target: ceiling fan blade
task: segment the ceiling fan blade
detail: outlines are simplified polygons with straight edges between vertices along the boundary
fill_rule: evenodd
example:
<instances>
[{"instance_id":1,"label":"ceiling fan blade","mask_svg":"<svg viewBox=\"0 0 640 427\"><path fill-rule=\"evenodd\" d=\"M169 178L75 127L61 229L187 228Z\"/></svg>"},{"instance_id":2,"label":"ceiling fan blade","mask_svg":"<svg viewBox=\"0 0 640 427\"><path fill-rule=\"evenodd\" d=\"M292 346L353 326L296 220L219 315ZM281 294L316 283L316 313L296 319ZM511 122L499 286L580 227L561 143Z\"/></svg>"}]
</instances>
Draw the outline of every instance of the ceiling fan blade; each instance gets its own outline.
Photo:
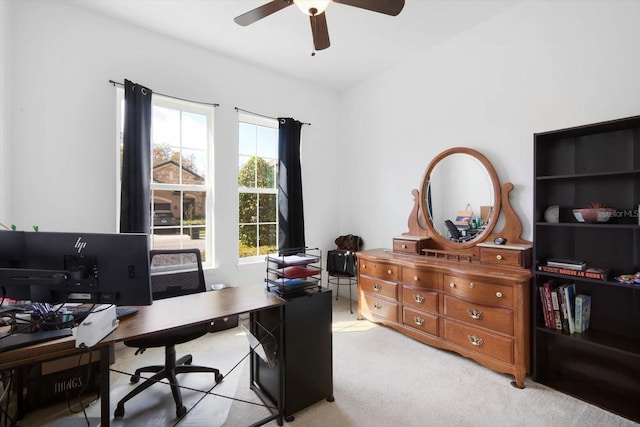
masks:
<instances>
[{"instance_id":1,"label":"ceiling fan blade","mask_svg":"<svg viewBox=\"0 0 640 427\"><path fill-rule=\"evenodd\" d=\"M310 20L315 50L322 50L328 48L330 45L327 22L325 12L317 15L310 16Z\"/></svg>"},{"instance_id":2,"label":"ceiling fan blade","mask_svg":"<svg viewBox=\"0 0 640 427\"><path fill-rule=\"evenodd\" d=\"M292 4L292 0L272 0L272 1L261 6L236 17L234 20L236 23L242 26L246 26L255 22L287 7Z\"/></svg>"},{"instance_id":3,"label":"ceiling fan blade","mask_svg":"<svg viewBox=\"0 0 640 427\"><path fill-rule=\"evenodd\" d=\"M405 4L405 0L333 0L334 2L381 13L384 14L394 16L398 15L402 10Z\"/></svg>"}]
</instances>

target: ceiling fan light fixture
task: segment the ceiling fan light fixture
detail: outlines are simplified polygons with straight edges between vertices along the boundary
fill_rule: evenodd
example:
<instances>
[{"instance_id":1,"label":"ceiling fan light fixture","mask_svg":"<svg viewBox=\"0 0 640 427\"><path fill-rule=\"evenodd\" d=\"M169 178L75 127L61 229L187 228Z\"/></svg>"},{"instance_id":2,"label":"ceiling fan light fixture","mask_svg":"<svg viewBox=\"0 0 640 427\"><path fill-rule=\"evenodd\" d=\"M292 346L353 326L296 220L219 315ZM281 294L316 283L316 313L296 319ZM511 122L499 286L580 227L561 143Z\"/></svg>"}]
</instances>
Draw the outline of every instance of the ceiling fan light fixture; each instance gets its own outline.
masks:
<instances>
[{"instance_id":1,"label":"ceiling fan light fixture","mask_svg":"<svg viewBox=\"0 0 640 427\"><path fill-rule=\"evenodd\" d=\"M310 16L318 15L323 13L331 2L331 0L293 0L297 7L304 13Z\"/></svg>"}]
</instances>

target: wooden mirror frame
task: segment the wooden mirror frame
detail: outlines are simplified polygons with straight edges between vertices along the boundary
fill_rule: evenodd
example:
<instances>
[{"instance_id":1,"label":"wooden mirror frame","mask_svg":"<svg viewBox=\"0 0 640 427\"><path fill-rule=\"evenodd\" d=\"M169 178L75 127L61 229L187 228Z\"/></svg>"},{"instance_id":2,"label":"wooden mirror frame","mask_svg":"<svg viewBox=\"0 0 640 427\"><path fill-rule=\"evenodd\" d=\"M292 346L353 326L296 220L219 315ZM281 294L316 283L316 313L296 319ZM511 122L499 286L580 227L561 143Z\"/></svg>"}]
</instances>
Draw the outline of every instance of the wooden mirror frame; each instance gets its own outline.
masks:
<instances>
[{"instance_id":1,"label":"wooden mirror frame","mask_svg":"<svg viewBox=\"0 0 640 427\"><path fill-rule=\"evenodd\" d=\"M497 237L503 237L507 239L507 243L528 244L532 242L521 239L522 225L518 216L513 210L509 201L509 195L515 186L508 182L501 186L497 174L490 161L481 153L470 148L462 147L455 147L444 151L438 155L429 163L422 180L420 190L414 189L412 193L414 200L414 206L408 220L409 231L402 234L412 236L427 237L426 252L442 252L466 256L472 259L478 255L477 245L486 241L492 241ZM454 242L442 236L435 230L428 217L424 194L430 176L435 166L443 159L451 154L466 154L475 158L484 166L492 182L494 194L494 212L488 227L475 238L466 242ZM500 233L493 232L502 214L504 218L504 225Z\"/></svg>"},{"instance_id":2,"label":"wooden mirror frame","mask_svg":"<svg viewBox=\"0 0 640 427\"><path fill-rule=\"evenodd\" d=\"M475 246L479 242L484 240L484 236L490 234L495 226L500 214L500 187L497 175L492 165L488 159L478 151L469 148L461 147L456 147L444 151L435 157L429 164L423 176L420 193L420 211L422 214L422 221L425 225L430 237L435 240L439 240L439 245L450 249L454 249L458 250ZM474 238L465 242L458 242L452 241L441 235L434 227L429 217L426 202L425 192L427 188L435 167L444 159L455 154L462 154L467 155L479 161L485 169L490 179L493 191L493 213L488 225L485 229ZM464 209L464 203L460 208Z\"/></svg>"}]
</instances>

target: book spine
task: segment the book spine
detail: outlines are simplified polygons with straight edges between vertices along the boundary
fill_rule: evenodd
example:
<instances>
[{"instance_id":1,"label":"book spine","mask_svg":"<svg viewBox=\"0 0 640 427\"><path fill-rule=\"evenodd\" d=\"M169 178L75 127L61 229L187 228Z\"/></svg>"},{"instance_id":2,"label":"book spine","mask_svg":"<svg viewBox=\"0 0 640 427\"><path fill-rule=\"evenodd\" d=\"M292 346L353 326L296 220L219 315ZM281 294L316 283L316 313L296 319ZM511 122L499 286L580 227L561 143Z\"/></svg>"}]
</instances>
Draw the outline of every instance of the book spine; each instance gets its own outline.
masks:
<instances>
[{"instance_id":1,"label":"book spine","mask_svg":"<svg viewBox=\"0 0 640 427\"><path fill-rule=\"evenodd\" d=\"M583 302L582 295L577 295L575 301L575 317L574 324L575 332L577 333L581 333L582 331L582 317L583 309L582 304Z\"/></svg>"},{"instance_id":2,"label":"book spine","mask_svg":"<svg viewBox=\"0 0 640 427\"><path fill-rule=\"evenodd\" d=\"M549 282L547 282L543 285L547 310L547 315L549 319L549 329L556 329L556 326L554 313L551 294L551 287Z\"/></svg>"},{"instance_id":3,"label":"book spine","mask_svg":"<svg viewBox=\"0 0 640 427\"><path fill-rule=\"evenodd\" d=\"M550 328L550 323L548 315L548 309L547 307L545 294L544 287L540 286L538 289L540 296L540 306L541 306L544 323L546 328Z\"/></svg>"},{"instance_id":4,"label":"book spine","mask_svg":"<svg viewBox=\"0 0 640 427\"><path fill-rule=\"evenodd\" d=\"M583 332L587 330L589 328L591 313L591 297L587 295L583 302L582 328Z\"/></svg>"},{"instance_id":5,"label":"book spine","mask_svg":"<svg viewBox=\"0 0 640 427\"><path fill-rule=\"evenodd\" d=\"M555 322L555 329L561 331L562 331L562 320L560 312L560 302L558 296L557 289L551 289L550 294L551 292L551 297L554 316Z\"/></svg>"},{"instance_id":6,"label":"book spine","mask_svg":"<svg viewBox=\"0 0 640 427\"><path fill-rule=\"evenodd\" d=\"M572 283L565 286L564 290L567 307L567 317L569 329L569 333L572 334L575 332L575 320L574 322L575 314L575 285L576 284Z\"/></svg>"},{"instance_id":7,"label":"book spine","mask_svg":"<svg viewBox=\"0 0 640 427\"><path fill-rule=\"evenodd\" d=\"M544 265L539 265L538 268L539 271L564 275L577 277L581 277L599 280L607 280L607 273L598 271L578 270L572 270L572 269L556 267Z\"/></svg>"},{"instance_id":8,"label":"book spine","mask_svg":"<svg viewBox=\"0 0 640 427\"><path fill-rule=\"evenodd\" d=\"M570 334L569 320L568 309L568 302L566 298L565 290L567 285L561 285L557 290L560 307L560 312L562 327L562 332L565 334Z\"/></svg>"},{"instance_id":9,"label":"book spine","mask_svg":"<svg viewBox=\"0 0 640 427\"><path fill-rule=\"evenodd\" d=\"M587 295L577 295L576 298L576 324L575 322L576 331L581 333L586 331L589 327L591 307L591 297Z\"/></svg>"}]
</instances>

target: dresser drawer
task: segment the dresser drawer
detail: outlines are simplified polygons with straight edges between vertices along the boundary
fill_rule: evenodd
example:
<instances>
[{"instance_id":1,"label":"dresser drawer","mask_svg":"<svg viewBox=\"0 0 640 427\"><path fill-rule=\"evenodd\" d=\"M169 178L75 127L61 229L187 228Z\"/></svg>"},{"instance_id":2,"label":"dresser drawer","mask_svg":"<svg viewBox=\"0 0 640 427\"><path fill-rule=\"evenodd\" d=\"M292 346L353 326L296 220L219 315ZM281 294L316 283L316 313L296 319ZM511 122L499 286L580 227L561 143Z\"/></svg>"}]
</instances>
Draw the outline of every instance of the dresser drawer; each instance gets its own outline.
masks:
<instances>
[{"instance_id":1,"label":"dresser drawer","mask_svg":"<svg viewBox=\"0 0 640 427\"><path fill-rule=\"evenodd\" d=\"M398 299L397 284L393 282L390 282L375 278L364 276L361 275L359 279L359 286L362 291L366 293L372 294L378 296L382 296L396 300Z\"/></svg>"},{"instance_id":2,"label":"dresser drawer","mask_svg":"<svg viewBox=\"0 0 640 427\"><path fill-rule=\"evenodd\" d=\"M421 287L433 289L440 289L442 274L424 270L413 268L404 267L402 270L402 282L415 287Z\"/></svg>"},{"instance_id":3,"label":"dresser drawer","mask_svg":"<svg viewBox=\"0 0 640 427\"><path fill-rule=\"evenodd\" d=\"M483 263L496 264L508 266L524 267L524 260L522 259L523 251L515 250L510 250L503 248L490 248L480 247L480 261Z\"/></svg>"},{"instance_id":4,"label":"dresser drawer","mask_svg":"<svg viewBox=\"0 0 640 427\"><path fill-rule=\"evenodd\" d=\"M419 239L393 238L393 251L396 252L418 254L422 254L422 249L426 248L428 239L425 238Z\"/></svg>"},{"instance_id":5,"label":"dresser drawer","mask_svg":"<svg viewBox=\"0 0 640 427\"><path fill-rule=\"evenodd\" d=\"M397 265L375 262L363 259L358 260L359 270L360 274L364 274L365 275L390 281L397 281L399 276L398 272L400 269Z\"/></svg>"},{"instance_id":6,"label":"dresser drawer","mask_svg":"<svg viewBox=\"0 0 640 427\"><path fill-rule=\"evenodd\" d=\"M514 363L513 339L505 337L449 320L445 318L443 329L442 338L473 351L495 358L510 364Z\"/></svg>"},{"instance_id":7,"label":"dresser drawer","mask_svg":"<svg viewBox=\"0 0 640 427\"><path fill-rule=\"evenodd\" d=\"M438 316L430 314L404 306L403 311L403 324L429 334L437 336L438 334Z\"/></svg>"},{"instance_id":8,"label":"dresser drawer","mask_svg":"<svg viewBox=\"0 0 640 427\"><path fill-rule=\"evenodd\" d=\"M365 316L371 317L371 315L385 318L394 322L398 322L398 304L389 300L378 298L365 294L360 294L362 295L360 308Z\"/></svg>"},{"instance_id":9,"label":"dresser drawer","mask_svg":"<svg viewBox=\"0 0 640 427\"><path fill-rule=\"evenodd\" d=\"M436 291L432 291L420 288L416 288L405 285L403 287L402 296L403 304L415 307L421 310L428 311L434 313L438 313L438 294Z\"/></svg>"},{"instance_id":10,"label":"dresser drawer","mask_svg":"<svg viewBox=\"0 0 640 427\"><path fill-rule=\"evenodd\" d=\"M478 244L480 259L481 263L500 265L510 267L510 266L528 269L531 265L531 245L523 244L516 244L496 245L491 242L483 242Z\"/></svg>"},{"instance_id":11,"label":"dresser drawer","mask_svg":"<svg viewBox=\"0 0 640 427\"><path fill-rule=\"evenodd\" d=\"M443 292L480 303L491 305L497 305L512 308L514 301L514 291L512 286L485 283L467 279L460 278L453 276L444 276L443 281Z\"/></svg>"},{"instance_id":12,"label":"dresser drawer","mask_svg":"<svg viewBox=\"0 0 640 427\"><path fill-rule=\"evenodd\" d=\"M509 335L513 335L514 329L514 318L513 311L506 308L492 307L470 302L465 300L461 300L448 295L444 297L444 314L448 317L456 319L474 326L479 326Z\"/></svg>"}]
</instances>

